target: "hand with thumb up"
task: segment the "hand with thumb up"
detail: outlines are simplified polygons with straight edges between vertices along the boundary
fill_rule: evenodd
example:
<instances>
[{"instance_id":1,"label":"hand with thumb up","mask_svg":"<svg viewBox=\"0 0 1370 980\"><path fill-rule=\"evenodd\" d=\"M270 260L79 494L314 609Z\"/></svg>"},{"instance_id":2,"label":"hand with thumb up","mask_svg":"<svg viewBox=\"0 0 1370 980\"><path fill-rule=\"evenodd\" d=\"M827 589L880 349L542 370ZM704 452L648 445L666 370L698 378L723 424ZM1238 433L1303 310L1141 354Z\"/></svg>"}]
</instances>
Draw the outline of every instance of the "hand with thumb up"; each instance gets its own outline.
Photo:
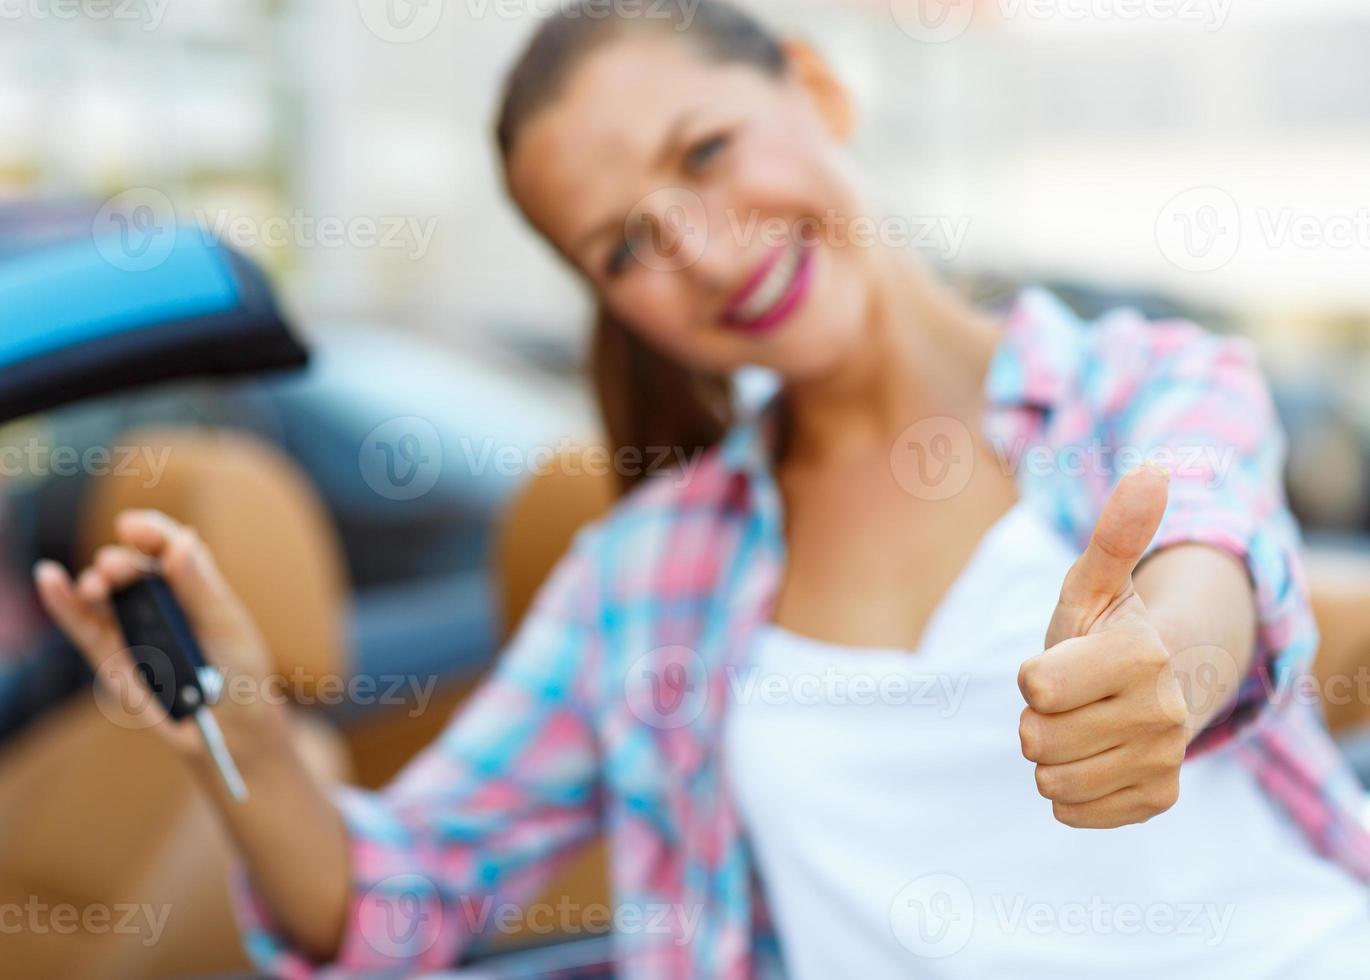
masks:
<instances>
[{"instance_id":1,"label":"hand with thumb up","mask_svg":"<svg viewBox=\"0 0 1370 980\"><path fill-rule=\"evenodd\" d=\"M1178 799L1180 769L1188 742L1187 711L1179 680L1174 675L1171 656L1133 584L1133 572L1158 529L1168 498L1168 473L1159 467L1142 466L1123 477L1104 507L1087 548L1067 573L1045 640L1045 651L1022 664L1018 684L1028 706L1022 713L1019 731L1023 755L1035 764L1038 791L1052 802L1055 819L1075 828L1108 828L1142 822L1170 808Z\"/></svg>"}]
</instances>

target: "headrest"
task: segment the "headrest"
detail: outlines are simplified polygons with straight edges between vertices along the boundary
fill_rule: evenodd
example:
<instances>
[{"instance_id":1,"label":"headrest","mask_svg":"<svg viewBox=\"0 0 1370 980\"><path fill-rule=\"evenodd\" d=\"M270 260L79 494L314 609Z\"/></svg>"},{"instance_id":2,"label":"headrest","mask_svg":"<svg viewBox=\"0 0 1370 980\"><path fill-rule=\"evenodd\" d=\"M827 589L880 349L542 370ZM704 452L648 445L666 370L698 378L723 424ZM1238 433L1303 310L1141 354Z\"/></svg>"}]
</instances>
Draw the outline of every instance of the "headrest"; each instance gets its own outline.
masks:
<instances>
[{"instance_id":1,"label":"headrest","mask_svg":"<svg viewBox=\"0 0 1370 980\"><path fill-rule=\"evenodd\" d=\"M162 238L143 242L143 250L132 247L125 228L114 226L101 234L87 224L81 232L29 243L21 250L0 249L0 423L94 396L167 380L197 376L246 374L305 365L308 354L279 313L264 276L254 264L193 226L164 226L156 230Z\"/></svg>"}]
</instances>

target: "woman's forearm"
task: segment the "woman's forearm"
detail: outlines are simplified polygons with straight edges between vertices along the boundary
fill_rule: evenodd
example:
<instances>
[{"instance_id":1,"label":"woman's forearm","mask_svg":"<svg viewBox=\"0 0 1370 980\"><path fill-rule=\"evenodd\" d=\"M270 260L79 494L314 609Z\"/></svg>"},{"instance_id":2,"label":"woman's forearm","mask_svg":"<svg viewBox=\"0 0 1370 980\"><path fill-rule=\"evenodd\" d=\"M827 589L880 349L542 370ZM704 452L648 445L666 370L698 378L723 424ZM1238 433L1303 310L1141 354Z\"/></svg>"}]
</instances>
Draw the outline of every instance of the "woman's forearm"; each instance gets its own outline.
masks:
<instances>
[{"instance_id":1,"label":"woman's forearm","mask_svg":"<svg viewBox=\"0 0 1370 980\"><path fill-rule=\"evenodd\" d=\"M1251 668L1256 635L1256 607L1252 583L1244 565L1233 555L1217 547L1195 543L1182 543L1156 551L1140 564L1134 574L1134 584L1171 655L1173 668L1181 683L1191 715L1189 730L1191 740L1230 706L1241 680Z\"/></svg>"},{"instance_id":2,"label":"woman's forearm","mask_svg":"<svg viewBox=\"0 0 1370 980\"><path fill-rule=\"evenodd\" d=\"M265 705L249 731L231 732L233 749L250 793L242 803L233 800L207 756L197 757L192 766L203 789L215 802L252 875L255 888L299 950L319 962L332 961L340 950L350 887L350 858L342 815L305 764L291 736L285 711L280 705Z\"/></svg>"}]
</instances>

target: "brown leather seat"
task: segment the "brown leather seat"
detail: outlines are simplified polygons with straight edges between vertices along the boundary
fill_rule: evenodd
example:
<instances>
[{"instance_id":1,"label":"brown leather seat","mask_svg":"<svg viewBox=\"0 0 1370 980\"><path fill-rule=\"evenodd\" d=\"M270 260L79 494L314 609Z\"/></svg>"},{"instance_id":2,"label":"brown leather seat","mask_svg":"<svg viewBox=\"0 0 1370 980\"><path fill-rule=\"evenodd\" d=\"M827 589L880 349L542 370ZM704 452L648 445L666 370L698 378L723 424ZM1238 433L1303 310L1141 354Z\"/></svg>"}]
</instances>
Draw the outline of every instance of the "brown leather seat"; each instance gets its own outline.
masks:
<instances>
[{"instance_id":1,"label":"brown leather seat","mask_svg":"<svg viewBox=\"0 0 1370 980\"><path fill-rule=\"evenodd\" d=\"M608 512L615 500L615 488L612 475L591 475L596 471L571 457L557 458L526 483L503 514L496 541L496 561L506 636L511 634L527 610L543 581L567 550L576 532L584 525ZM611 909L605 844L602 839L570 860L550 882L537 901L554 905L562 903L579 911L571 918L579 930L587 908ZM602 923L606 917L600 912L597 919Z\"/></svg>"},{"instance_id":2,"label":"brown leather seat","mask_svg":"<svg viewBox=\"0 0 1370 980\"><path fill-rule=\"evenodd\" d=\"M1347 732L1370 724L1370 556L1315 550L1306 555L1312 603L1321 636L1321 642L1314 664L1314 673L1323 696L1323 707L1329 728L1335 733Z\"/></svg>"},{"instance_id":3,"label":"brown leather seat","mask_svg":"<svg viewBox=\"0 0 1370 980\"><path fill-rule=\"evenodd\" d=\"M118 728L101 713L93 696L77 696L39 720L0 754L0 905L26 908L24 928L3 936L0 975L30 978L142 978L231 971L248 967L228 903L225 877L231 849L220 824L193 786L184 767L152 733ZM166 472L153 488L143 486L147 474L102 479L94 485L79 527L83 561L111 536L113 516L126 507L155 507L197 527L261 626L277 667L286 677L347 673L343 628L346 587L343 565L322 505L295 467L273 449L235 434L147 431L120 440L169 450ZM330 779L346 779L351 771L339 736L324 723L300 714L297 726L301 747L313 770ZM68 930L54 909L68 907L106 918L100 928ZM140 910L128 923L135 930L116 929L130 909Z\"/></svg>"}]
</instances>

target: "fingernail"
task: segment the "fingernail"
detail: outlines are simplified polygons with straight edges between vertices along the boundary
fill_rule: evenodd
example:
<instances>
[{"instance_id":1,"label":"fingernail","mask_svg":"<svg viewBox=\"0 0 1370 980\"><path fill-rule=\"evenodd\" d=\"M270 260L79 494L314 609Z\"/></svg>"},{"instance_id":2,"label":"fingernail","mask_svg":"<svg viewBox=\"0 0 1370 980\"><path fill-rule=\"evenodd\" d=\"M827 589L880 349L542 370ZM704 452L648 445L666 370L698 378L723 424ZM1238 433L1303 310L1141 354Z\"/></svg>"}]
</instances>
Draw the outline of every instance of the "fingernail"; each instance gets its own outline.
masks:
<instances>
[{"instance_id":1,"label":"fingernail","mask_svg":"<svg viewBox=\"0 0 1370 980\"><path fill-rule=\"evenodd\" d=\"M1158 462L1152 461L1146 461L1143 465L1150 469L1163 475L1168 481L1171 477L1171 470L1166 466Z\"/></svg>"}]
</instances>

